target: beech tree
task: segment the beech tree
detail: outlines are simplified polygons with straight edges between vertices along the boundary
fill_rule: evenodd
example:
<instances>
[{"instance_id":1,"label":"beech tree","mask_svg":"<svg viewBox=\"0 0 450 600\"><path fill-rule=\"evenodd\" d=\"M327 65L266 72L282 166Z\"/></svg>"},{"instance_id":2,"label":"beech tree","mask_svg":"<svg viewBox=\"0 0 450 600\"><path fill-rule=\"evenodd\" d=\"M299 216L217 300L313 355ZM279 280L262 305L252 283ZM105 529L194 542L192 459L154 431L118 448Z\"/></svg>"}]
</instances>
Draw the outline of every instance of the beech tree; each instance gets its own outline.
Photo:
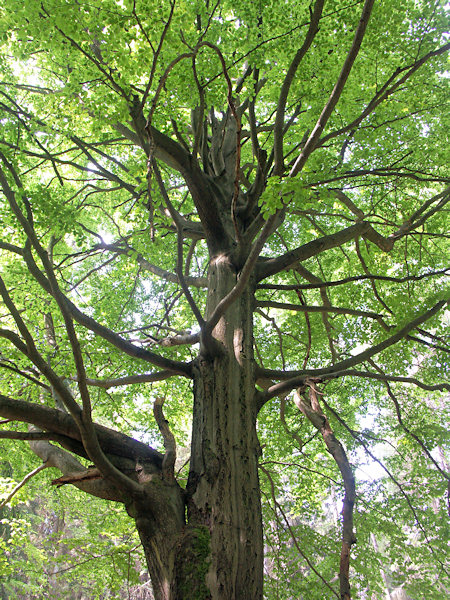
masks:
<instances>
[{"instance_id":1,"label":"beech tree","mask_svg":"<svg viewBox=\"0 0 450 600\"><path fill-rule=\"evenodd\" d=\"M3 0L0 157L1 213L1 438L29 443L38 463L61 471L55 482L125 506L139 534L157 600L257 600L263 597L264 553L266 549L267 598L292 597L287 589L270 592L295 563L302 578L313 578L316 597L351 599L351 580L363 598L364 568L378 516L364 517L392 499L392 519L409 522L408 531L429 554L427 569L413 571L417 582L442 595L445 574L443 533L432 525L444 514L446 482L443 399L449 343L445 340L447 205L450 195L446 137L448 89L445 3L331 0L268 2L113 0L28 0L22 3ZM322 552L296 533L298 522L321 497L297 473L323 476L343 507L337 518L340 558L316 566ZM382 468L392 495L378 493L354 470L367 459ZM274 527L290 558L276 562L270 540ZM189 449L183 468L176 468L177 444ZM382 441L394 452L386 461L376 452ZM261 493L268 508L264 543ZM405 557L406 536L393 551ZM425 507L419 486L427 488ZM357 497L362 510L353 515Z\"/></svg>"}]
</instances>

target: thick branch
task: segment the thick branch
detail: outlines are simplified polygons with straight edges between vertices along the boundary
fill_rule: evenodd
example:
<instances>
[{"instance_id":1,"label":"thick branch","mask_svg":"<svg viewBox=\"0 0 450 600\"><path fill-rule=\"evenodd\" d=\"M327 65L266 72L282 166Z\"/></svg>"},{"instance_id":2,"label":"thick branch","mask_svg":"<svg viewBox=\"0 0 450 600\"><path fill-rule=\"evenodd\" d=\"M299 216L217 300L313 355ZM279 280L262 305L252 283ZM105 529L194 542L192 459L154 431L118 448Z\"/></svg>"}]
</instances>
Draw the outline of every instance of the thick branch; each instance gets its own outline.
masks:
<instances>
[{"instance_id":1,"label":"thick branch","mask_svg":"<svg viewBox=\"0 0 450 600\"><path fill-rule=\"evenodd\" d=\"M298 262L303 261L329 249L340 246L356 237L367 233L371 226L368 223L362 222L355 224L336 233L327 235L307 243L302 246L276 258L266 259L258 265L256 271L257 281L260 281L279 272L292 267Z\"/></svg>"},{"instance_id":2,"label":"thick branch","mask_svg":"<svg viewBox=\"0 0 450 600\"><path fill-rule=\"evenodd\" d=\"M324 4L324 0L316 0L312 14L308 30L302 45L298 50L291 63L285 77L280 91L280 95L278 101L274 127L274 165L273 174L276 176L281 176L284 170L283 157L284 159L283 146L283 139L286 103L291 85L294 79L295 75L302 60L308 51L316 35L319 30L318 25L321 17Z\"/></svg>"},{"instance_id":3,"label":"thick branch","mask_svg":"<svg viewBox=\"0 0 450 600\"><path fill-rule=\"evenodd\" d=\"M330 453L333 457L342 475L345 491L342 513L343 517L343 527L339 577L340 581L340 592L341 600L351 600L349 576L351 546L357 541L353 529L353 509L356 496L354 475L345 451L342 445L334 434L327 418L322 411L317 396L318 392L311 383L309 389L309 399L303 399L300 393L295 394L294 400L298 408L321 434Z\"/></svg>"},{"instance_id":4,"label":"thick branch","mask_svg":"<svg viewBox=\"0 0 450 600\"><path fill-rule=\"evenodd\" d=\"M86 471L86 468L73 456L68 452L60 448L58 448L46 441L34 441L29 443L32 451L44 461L46 467L52 467L56 468L66 476L72 476ZM91 495L104 499L120 502L124 502L125 498L121 494L117 488L103 479L96 480L82 480L72 483L80 490Z\"/></svg>"},{"instance_id":5,"label":"thick branch","mask_svg":"<svg viewBox=\"0 0 450 600\"><path fill-rule=\"evenodd\" d=\"M317 369L312 369L294 372L290 372L266 369L257 369L256 376L261 378L278 380L282 379L286 380L272 386L265 392L262 403L278 395L289 391L304 384L307 378L319 378L323 375L326 379L331 375L344 371L371 358L406 337L415 328L432 317L442 308L448 303L443 299L425 313L421 315L409 323L394 334L378 344L356 355L328 367Z\"/></svg>"},{"instance_id":6,"label":"thick branch","mask_svg":"<svg viewBox=\"0 0 450 600\"><path fill-rule=\"evenodd\" d=\"M0 415L4 418L33 424L40 429L64 436L81 443L81 435L72 417L68 414L59 410L21 400L17 400L0 394ZM162 465L162 455L152 448L126 435L100 425L94 424L100 444L105 453L135 460L139 458L150 462L160 469Z\"/></svg>"},{"instance_id":7,"label":"thick branch","mask_svg":"<svg viewBox=\"0 0 450 600\"><path fill-rule=\"evenodd\" d=\"M130 109L136 133L120 123L115 125L117 131L143 148L146 155L150 160L156 158L178 171L183 176L190 191L204 230L209 247L213 253L227 246L229 241L215 196L213 181L200 169L191 155L177 142L148 124L142 112L142 107L137 99ZM146 141L148 137L151 141L151 145Z\"/></svg>"},{"instance_id":8,"label":"thick branch","mask_svg":"<svg viewBox=\"0 0 450 600\"><path fill-rule=\"evenodd\" d=\"M338 79L330 96L314 128L304 146L302 151L291 170L290 174L291 178L301 171L309 157L316 147L322 132L325 126L340 98L355 60L359 52L369 20L375 0L366 0L362 12L359 24L358 25L351 48L347 56Z\"/></svg>"}]
</instances>

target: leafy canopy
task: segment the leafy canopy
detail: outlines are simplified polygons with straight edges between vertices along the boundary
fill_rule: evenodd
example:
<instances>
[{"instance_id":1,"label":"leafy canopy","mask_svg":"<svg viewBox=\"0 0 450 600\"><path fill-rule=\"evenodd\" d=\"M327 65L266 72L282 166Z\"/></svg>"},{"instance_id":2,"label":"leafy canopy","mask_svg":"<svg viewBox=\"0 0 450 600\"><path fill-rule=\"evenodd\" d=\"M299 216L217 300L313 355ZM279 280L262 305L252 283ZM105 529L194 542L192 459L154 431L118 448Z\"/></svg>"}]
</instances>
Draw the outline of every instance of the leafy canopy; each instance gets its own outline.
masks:
<instances>
[{"instance_id":1,"label":"leafy canopy","mask_svg":"<svg viewBox=\"0 0 450 600\"><path fill-rule=\"evenodd\" d=\"M86 316L114 333L114 343L85 321L75 326L90 386L94 420L163 449L151 412L155 398L165 398L164 412L180 448L189 448L192 417L191 381L172 366L190 362L198 355L198 327L191 305L206 314L206 280L214 231L189 169L198 167L225 198L216 212L240 217L241 233L253 241L271 217L275 226L264 241L254 316L254 346L261 393L269 387L259 418L262 498L266 533L266 597L332 598L341 542L340 503L344 495L341 473L317 430L289 393L312 376L320 390L323 409L356 474L355 528L358 540L352 551L353 586L361 598L404 584L413 597L440 598L444 590L446 461L444 379L448 366L447 314L442 309L448 297L445 277L448 273L448 85L445 34L448 24L444 3L376 1L354 63L330 113L320 118L335 93L358 28L362 2L324 1L316 29L310 29L321 2L195 2L28 0L22 3L1 1L0 157L2 162L0 270L5 290L1 312L1 394L54 407L50 383L6 330L24 337L19 321L31 332L38 353L80 400L76 384L76 357L57 295L41 284L38 244L47 253L60 290ZM1 441L16 481L24 476L18 442ZM25 576L15 579L24 556L8 552L7 591L23 586ZM135 349L147 349L161 357L165 375L152 377ZM19 521L5 512L10 525L4 536L12 548L23 542ZM234 118L233 107L241 121L240 139L229 144L227 124ZM236 149L240 151L238 197L234 197ZM188 466L180 464L179 481L185 483ZM180 269L191 295L180 285ZM29 223L37 241L31 249ZM118 337L133 345L128 352ZM17 315L5 300L12 297Z\"/></svg>"}]
</instances>

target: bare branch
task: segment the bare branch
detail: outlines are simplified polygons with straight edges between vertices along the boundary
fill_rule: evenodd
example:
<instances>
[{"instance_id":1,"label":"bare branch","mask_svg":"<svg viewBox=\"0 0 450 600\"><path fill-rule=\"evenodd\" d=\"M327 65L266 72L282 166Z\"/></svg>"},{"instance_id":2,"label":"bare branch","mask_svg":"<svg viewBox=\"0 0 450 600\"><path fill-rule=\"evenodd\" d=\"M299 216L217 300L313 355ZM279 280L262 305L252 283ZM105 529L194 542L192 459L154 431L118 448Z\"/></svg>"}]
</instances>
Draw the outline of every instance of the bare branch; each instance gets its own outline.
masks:
<instances>
[{"instance_id":1,"label":"bare branch","mask_svg":"<svg viewBox=\"0 0 450 600\"><path fill-rule=\"evenodd\" d=\"M368 223L362 222L355 224L336 233L327 235L309 242L298 248L275 258L267 259L257 265L256 272L257 281L260 281L283 270L293 267L298 262L303 261L329 249L340 246L360 235L366 234L371 227Z\"/></svg>"},{"instance_id":2,"label":"bare branch","mask_svg":"<svg viewBox=\"0 0 450 600\"><path fill-rule=\"evenodd\" d=\"M399 283L404 283L410 281L419 281L426 278L436 276L446 275L450 272L450 267L437 271L432 271L418 275L411 275L399 278L399 277L376 275L362 275L349 277L334 281L325 281L316 283L304 284L291 284L287 285L283 284L259 284L256 289L283 290L287 291L292 290L302 290L332 287L354 282L359 282L369 280L375 280Z\"/></svg>"},{"instance_id":3,"label":"bare branch","mask_svg":"<svg viewBox=\"0 0 450 600\"><path fill-rule=\"evenodd\" d=\"M124 377L112 379L103 379L105 380L87 378L86 381L87 385L106 389L127 385L146 383L160 381L161 381L178 374L168 370L155 373L142 374L132 375Z\"/></svg>"},{"instance_id":4,"label":"bare branch","mask_svg":"<svg viewBox=\"0 0 450 600\"><path fill-rule=\"evenodd\" d=\"M76 474L84 473L86 469L72 454L45 441L30 441L30 446L33 452L43 460L46 467L53 467L58 469L66 476L73 476ZM104 479L94 480L81 480L73 483L77 488L84 492L97 497L118 502L125 502L126 498L122 494L116 487Z\"/></svg>"},{"instance_id":5,"label":"bare branch","mask_svg":"<svg viewBox=\"0 0 450 600\"><path fill-rule=\"evenodd\" d=\"M174 11L175 5L175 0L170 3L170 10L169 15L165 21L165 25L162 33L160 39L158 46L154 54L150 73L148 82L144 93L141 102L143 108L146 101L152 85L158 59L166 36L170 26ZM133 9L133 13L142 31L144 31L137 14L134 5Z\"/></svg>"},{"instance_id":6,"label":"bare branch","mask_svg":"<svg viewBox=\"0 0 450 600\"><path fill-rule=\"evenodd\" d=\"M152 161L152 165L161 194L174 221L177 229L177 264L176 271L179 282L190 307L200 326L203 326L204 320L191 294L185 279L185 276L183 270L183 228L178 215L169 199L167 192L158 167L156 161Z\"/></svg>"},{"instance_id":7,"label":"bare branch","mask_svg":"<svg viewBox=\"0 0 450 600\"><path fill-rule=\"evenodd\" d=\"M0 241L0 249L15 253L20 255L23 256L23 249L19 247L9 243L8 242Z\"/></svg>"},{"instance_id":8,"label":"bare branch","mask_svg":"<svg viewBox=\"0 0 450 600\"><path fill-rule=\"evenodd\" d=\"M65 437L54 433L36 431L22 432L7 430L0 430L0 439L6 439L26 441L48 440L57 441L63 441L64 438Z\"/></svg>"},{"instance_id":9,"label":"bare branch","mask_svg":"<svg viewBox=\"0 0 450 600\"><path fill-rule=\"evenodd\" d=\"M174 482L175 479L174 470L176 458L176 443L175 438L169 427L168 421L165 419L163 411L164 398L155 398L153 409L154 416L161 434L163 436L165 451L162 466L162 475L165 480L169 482Z\"/></svg>"},{"instance_id":10,"label":"bare branch","mask_svg":"<svg viewBox=\"0 0 450 600\"><path fill-rule=\"evenodd\" d=\"M299 312L318 313L322 313L327 312L337 314L346 314L379 320L383 318L383 315L373 312L341 307L325 306L320 306L302 305L278 302L274 301L267 301L257 300L256 306L261 307L268 307Z\"/></svg>"},{"instance_id":11,"label":"bare branch","mask_svg":"<svg viewBox=\"0 0 450 600\"><path fill-rule=\"evenodd\" d=\"M355 130L367 116L369 116L378 106L398 89L424 64L434 57L442 54L446 52L450 49L450 42L441 47L428 53L414 63L397 69L386 82L378 91L363 111L360 116L347 125L324 136L318 142L317 147L322 146L330 140L349 131ZM400 74L406 71L405 75L399 79L397 79Z\"/></svg>"},{"instance_id":12,"label":"bare branch","mask_svg":"<svg viewBox=\"0 0 450 600\"><path fill-rule=\"evenodd\" d=\"M333 457L342 475L345 491L342 513L343 517L343 527L339 577L341 600L351 600L349 575L351 546L356 542L353 526L353 509L356 496L355 480L351 466L344 448L332 431L329 421L322 411L318 398L319 393L312 383L309 383L309 397L302 398L300 391L294 395L294 401L298 408L321 434L330 453Z\"/></svg>"}]
</instances>

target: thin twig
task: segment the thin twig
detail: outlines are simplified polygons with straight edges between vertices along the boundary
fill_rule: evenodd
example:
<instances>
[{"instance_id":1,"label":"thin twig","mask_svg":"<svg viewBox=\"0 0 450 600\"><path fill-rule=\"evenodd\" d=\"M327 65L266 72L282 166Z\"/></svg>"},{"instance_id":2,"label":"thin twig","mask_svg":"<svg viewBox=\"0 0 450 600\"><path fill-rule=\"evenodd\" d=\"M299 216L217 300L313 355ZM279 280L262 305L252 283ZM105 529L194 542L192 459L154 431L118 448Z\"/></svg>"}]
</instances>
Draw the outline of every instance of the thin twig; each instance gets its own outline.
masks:
<instances>
[{"instance_id":1,"label":"thin twig","mask_svg":"<svg viewBox=\"0 0 450 600\"><path fill-rule=\"evenodd\" d=\"M33 477L40 472L46 468L48 468L45 463L39 466L35 469L26 475L22 480L12 491L0 504L0 509L7 505L19 490Z\"/></svg>"}]
</instances>

